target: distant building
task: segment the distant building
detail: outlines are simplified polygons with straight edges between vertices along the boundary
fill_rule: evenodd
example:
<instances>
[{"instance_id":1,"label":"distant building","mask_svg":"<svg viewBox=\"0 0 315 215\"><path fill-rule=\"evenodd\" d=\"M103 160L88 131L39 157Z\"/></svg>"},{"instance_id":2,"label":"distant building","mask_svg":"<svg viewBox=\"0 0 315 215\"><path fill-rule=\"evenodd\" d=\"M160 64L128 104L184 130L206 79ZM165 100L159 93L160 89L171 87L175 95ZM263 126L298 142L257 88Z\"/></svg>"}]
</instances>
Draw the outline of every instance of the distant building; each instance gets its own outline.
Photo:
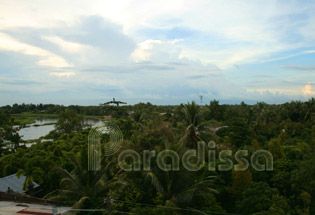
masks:
<instances>
[{"instance_id":1,"label":"distant building","mask_svg":"<svg viewBox=\"0 0 315 215\"><path fill-rule=\"evenodd\" d=\"M106 120L108 120L112 119L112 116L111 115L107 115L109 116L104 116L105 121Z\"/></svg>"},{"instance_id":2,"label":"distant building","mask_svg":"<svg viewBox=\"0 0 315 215\"><path fill-rule=\"evenodd\" d=\"M11 192L20 193L24 193L27 192L23 190L23 185L25 181L26 177L23 175L21 175L19 179L16 175L17 174L13 174L2 178L0 178L0 191L3 192ZM38 184L34 182L33 185L34 190L40 186Z\"/></svg>"}]
</instances>

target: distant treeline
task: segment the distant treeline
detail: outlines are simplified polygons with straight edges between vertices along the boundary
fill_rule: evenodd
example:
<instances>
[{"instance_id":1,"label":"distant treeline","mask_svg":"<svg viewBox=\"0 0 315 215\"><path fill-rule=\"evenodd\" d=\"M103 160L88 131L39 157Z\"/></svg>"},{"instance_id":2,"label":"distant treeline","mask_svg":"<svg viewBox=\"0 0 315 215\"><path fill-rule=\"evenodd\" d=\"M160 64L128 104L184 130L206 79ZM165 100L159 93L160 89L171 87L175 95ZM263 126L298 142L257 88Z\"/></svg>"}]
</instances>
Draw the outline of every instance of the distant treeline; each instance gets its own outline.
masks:
<instances>
[{"instance_id":1,"label":"distant treeline","mask_svg":"<svg viewBox=\"0 0 315 215\"><path fill-rule=\"evenodd\" d=\"M183 104L171 106L159 105L153 105L149 103L140 103L133 105L126 105L117 107L108 105L88 106L72 105L68 106L53 104L17 104L2 106L0 109L8 114L20 114L26 112L37 114L43 113L48 114L58 114L68 109L75 110L77 114L86 115L93 115L97 116L110 115L124 117L128 117L128 112L141 109L151 109L160 112L171 113L177 110L182 110ZM314 115L314 97L305 102L299 101L293 101L282 104L268 104L263 102L259 102L253 105L249 105L242 102L239 104L232 105L228 104L219 104L220 101L214 100L204 106L209 112L208 118L220 121L224 121L225 115L229 111L246 107L249 115L249 117L255 117L253 111L260 109L268 109L269 118L274 118L273 114L280 114L276 117L279 121L289 118L293 121L303 121L310 119L312 112Z\"/></svg>"}]
</instances>

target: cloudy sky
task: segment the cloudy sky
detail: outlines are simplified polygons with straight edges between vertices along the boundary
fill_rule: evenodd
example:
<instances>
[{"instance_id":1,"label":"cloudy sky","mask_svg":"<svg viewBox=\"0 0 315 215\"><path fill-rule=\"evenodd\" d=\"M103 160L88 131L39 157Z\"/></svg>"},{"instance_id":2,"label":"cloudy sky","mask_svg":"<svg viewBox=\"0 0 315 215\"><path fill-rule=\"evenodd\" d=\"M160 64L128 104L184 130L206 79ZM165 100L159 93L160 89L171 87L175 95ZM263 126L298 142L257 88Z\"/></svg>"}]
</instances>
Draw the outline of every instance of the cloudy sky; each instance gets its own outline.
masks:
<instances>
[{"instance_id":1,"label":"cloudy sky","mask_svg":"<svg viewBox=\"0 0 315 215\"><path fill-rule=\"evenodd\" d=\"M242 101L249 103L264 101L268 103L281 103L293 100L306 100L315 96L315 1L273 0L242 0L193 0L132 0L128 1L84 0L0 0L0 105L19 103L42 103L96 105L114 97L132 104L140 102L150 102L154 104L178 104L193 100L198 101L201 94L205 104L214 99L224 103L238 103Z\"/></svg>"}]
</instances>

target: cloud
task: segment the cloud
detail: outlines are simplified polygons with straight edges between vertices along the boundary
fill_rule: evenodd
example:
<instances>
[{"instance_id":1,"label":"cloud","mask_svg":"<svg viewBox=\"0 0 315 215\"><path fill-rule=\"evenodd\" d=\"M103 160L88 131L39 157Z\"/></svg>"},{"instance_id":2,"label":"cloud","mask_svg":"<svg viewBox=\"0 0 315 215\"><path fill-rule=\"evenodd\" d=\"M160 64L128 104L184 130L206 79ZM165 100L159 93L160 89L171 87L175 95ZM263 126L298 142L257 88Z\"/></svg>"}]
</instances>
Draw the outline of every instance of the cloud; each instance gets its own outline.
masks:
<instances>
[{"instance_id":1,"label":"cloud","mask_svg":"<svg viewBox=\"0 0 315 215\"><path fill-rule=\"evenodd\" d=\"M220 0L216 1L162 1L124 2L111 1L75 2L71 0L64 2L56 1L37 4L12 0L3 6L0 22L0 48L1 52L0 69L0 78L14 78L34 82L27 84L17 81L14 86L7 81L2 83L1 88L2 92L12 92L7 95L17 94L24 102L28 99L35 99L35 93L40 98L55 98L55 102L73 101L84 102L98 101L106 98L119 97L134 103L142 99L150 99L156 103L173 104L190 100L199 100L199 95L204 95L206 101L214 98L228 102L265 100L267 102L276 102L294 99L305 99L303 91L308 95L313 90L305 87L311 77L309 71L313 71L312 56L314 52L313 47L314 3L294 1L286 3L269 0L264 1L254 0L249 2ZM287 70L306 71L298 74L285 71ZM303 67L297 59L303 57ZM279 59L284 66L280 69ZM6 96L4 101L12 101ZM290 60L290 64L286 64L285 60Z\"/></svg>"},{"instance_id":2,"label":"cloud","mask_svg":"<svg viewBox=\"0 0 315 215\"><path fill-rule=\"evenodd\" d=\"M52 72L48 74L51 74L49 75L60 77L69 77L75 75L75 72Z\"/></svg>"},{"instance_id":3,"label":"cloud","mask_svg":"<svg viewBox=\"0 0 315 215\"><path fill-rule=\"evenodd\" d=\"M63 24L71 28L64 34L58 36L65 41L69 41L81 44L92 44L96 47L109 49L112 43L120 52L123 59L133 51L136 45L131 38L135 39L138 44L148 40L162 40L184 39L186 44L174 44L173 46L182 49L182 56L194 60L198 59L204 63L212 63L227 69L235 64L253 62L265 60L280 52L307 47L309 40L313 36L314 16L312 12L315 7L313 3L307 2L302 4L298 1L292 1L288 3L269 1L262 2L255 0L248 2L219 0L215 1L207 1L197 0L193 2L183 1L179 4L176 0L171 3L165 0L136 3L131 1L126 3L106 1L81 2L77 4L70 0L66 3L59 2L40 4L35 8L31 3L12 1L6 5L3 15L2 29L8 26L17 26L8 20L17 20L26 26L36 26L54 28ZM113 57L105 52L104 56L111 61L117 61L115 51L111 50ZM145 59L146 52L136 53L137 58ZM73 30L74 25L81 26L80 29ZM50 11L58 10L58 15ZM122 49L126 50L125 55L122 54ZM124 38L124 34L131 36ZM118 46L120 40L122 47ZM78 38L78 33L83 36ZM36 23L31 25L26 23Z\"/></svg>"},{"instance_id":4,"label":"cloud","mask_svg":"<svg viewBox=\"0 0 315 215\"><path fill-rule=\"evenodd\" d=\"M56 29L56 34L63 38L64 40L86 45L93 48L86 51L81 52L85 59L83 64L88 66L107 65L117 65L128 62L131 54L136 47L136 43L133 38L127 35L123 31L122 26L112 22L99 16L87 16L85 17L81 17L75 25L71 27L65 27L61 29ZM81 59L79 59L78 64L80 64Z\"/></svg>"},{"instance_id":5,"label":"cloud","mask_svg":"<svg viewBox=\"0 0 315 215\"><path fill-rule=\"evenodd\" d=\"M36 63L40 66L43 66L59 68L68 67L72 67L73 65L68 63L66 60L61 57L54 54L44 49L26 44L18 41L11 37L5 34L1 33L0 34L0 50L6 51L10 51L28 55L38 56L41 59Z\"/></svg>"},{"instance_id":6,"label":"cloud","mask_svg":"<svg viewBox=\"0 0 315 215\"><path fill-rule=\"evenodd\" d=\"M301 65L289 64L285 64L287 65L282 65L282 68L289 70L298 71L315 71L315 65Z\"/></svg>"},{"instance_id":7,"label":"cloud","mask_svg":"<svg viewBox=\"0 0 315 215\"><path fill-rule=\"evenodd\" d=\"M72 53L81 52L86 50L87 52L90 47L86 45L81 44L68 41L66 41L61 38L57 36L43 36L42 38L56 44L62 48L65 51Z\"/></svg>"},{"instance_id":8,"label":"cloud","mask_svg":"<svg viewBox=\"0 0 315 215\"><path fill-rule=\"evenodd\" d=\"M137 49L132 52L131 56L136 62L148 60L151 55L150 51L151 51L155 43L156 44L160 44L163 43L159 40L147 40L143 42L142 42L137 45Z\"/></svg>"},{"instance_id":9,"label":"cloud","mask_svg":"<svg viewBox=\"0 0 315 215\"><path fill-rule=\"evenodd\" d=\"M286 55L279 57L275 57L267 59L262 60L258 61L264 63L269 62L278 61L287 59L295 57L302 55L311 54L315 53L315 50L308 50L306 51L298 52L294 54Z\"/></svg>"},{"instance_id":10,"label":"cloud","mask_svg":"<svg viewBox=\"0 0 315 215\"><path fill-rule=\"evenodd\" d=\"M305 85L302 89L302 91L304 96L307 97L315 96L315 91L313 91L312 86L311 84L309 84Z\"/></svg>"},{"instance_id":11,"label":"cloud","mask_svg":"<svg viewBox=\"0 0 315 215\"><path fill-rule=\"evenodd\" d=\"M116 65L130 61L130 56L136 47L136 43L133 38L125 34L122 29L122 26L98 16L92 15L94 16L81 16L71 25L60 23L59 25L48 28L44 27L40 28L31 28L27 27L23 28L9 28L2 31L19 41L30 46L39 47L61 57L76 67L95 67L107 65Z\"/></svg>"},{"instance_id":12,"label":"cloud","mask_svg":"<svg viewBox=\"0 0 315 215\"><path fill-rule=\"evenodd\" d=\"M315 38L315 26L314 28L315 18L314 13L310 13L308 17L307 23L304 25L299 29L299 34L300 32L302 36L303 34L304 39L310 41L310 42L314 42Z\"/></svg>"},{"instance_id":13,"label":"cloud","mask_svg":"<svg viewBox=\"0 0 315 215\"><path fill-rule=\"evenodd\" d=\"M11 78L1 78L0 76L0 84L5 85L12 85L27 86L36 85L43 84L37 81L21 79Z\"/></svg>"},{"instance_id":14,"label":"cloud","mask_svg":"<svg viewBox=\"0 0 315 215\"><path fill-rule=\"evenodd\" d=\"M131 56L132 58L135 62L148 61L148 60L161 62L162 61L174 59L178 60L178 59L180 52L180 48L173 45L179 42L181 41L177 39L173 40L161 41L163 40L154 40L150 39L144 41L137 44L137 48L132 52Z\"/></svg>"},{"instance_id":15,"label":"cloud","mask_svg":"<svg viewBox=\"0 0 315 215\"><path fill-rule=\"evenodd\" d=\"M192 29L179 26L171 26L173 27L153 28L147 27L143 27L139 29L136 29L136 32L140 37L149 38L156 40L168 40L181 39L185 39L193 37L198 35L200 32L197 31ZM169 25L172 21L164 23L166 24L164 25Z\"/></svg>"}]
</instances>

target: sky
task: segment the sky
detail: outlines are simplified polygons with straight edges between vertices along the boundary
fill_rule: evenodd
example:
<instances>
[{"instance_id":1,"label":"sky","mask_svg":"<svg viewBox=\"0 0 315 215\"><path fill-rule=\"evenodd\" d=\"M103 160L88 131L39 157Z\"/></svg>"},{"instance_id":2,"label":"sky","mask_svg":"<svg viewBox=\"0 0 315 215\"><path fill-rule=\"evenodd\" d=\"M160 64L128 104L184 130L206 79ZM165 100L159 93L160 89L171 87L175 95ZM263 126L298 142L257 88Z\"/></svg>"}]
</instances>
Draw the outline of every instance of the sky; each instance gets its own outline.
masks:
<instances>
[{"instance_id":1,"label":"sky","mask_svg":"<svg viewBox=\"0 0 315 215\"><path fill-rule=\"evenodd\" d=\"M114 98L133 104L141 102L151 102L152 104L171 105L194 101L205 104L214 99L218 100L222 103L234 104L243 101L250 104L258 102L281 103L297 100L305 101L315 96L315 1L309 0L263 0L193 0L130 0L126 1L114 0L54 0L0 0L0 105L11 105L15 103L35 103L91 105L98 105Z\"/></svg>"}]
</instances>

